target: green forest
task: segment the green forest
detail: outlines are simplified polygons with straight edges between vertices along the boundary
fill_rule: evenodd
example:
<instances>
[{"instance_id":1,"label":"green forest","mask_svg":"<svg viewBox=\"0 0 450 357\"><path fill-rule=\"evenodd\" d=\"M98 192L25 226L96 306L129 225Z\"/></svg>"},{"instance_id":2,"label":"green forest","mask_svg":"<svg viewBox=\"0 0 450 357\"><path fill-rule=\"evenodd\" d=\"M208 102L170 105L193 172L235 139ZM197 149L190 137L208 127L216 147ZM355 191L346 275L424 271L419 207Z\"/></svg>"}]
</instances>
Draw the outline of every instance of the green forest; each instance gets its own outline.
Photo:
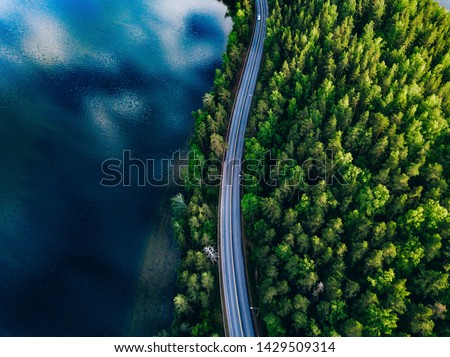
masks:
<instances>
[{"instance_id":1,"label":"green forest","mask_svg":"<svg viewBox=\"0 0 450 357\"><path fill-rule=\"evenodd\" d=\"M450 305L450 197L449 193L450 137L450 15L433 0L271 0L264 59L247 132L245 155L247 162L261 162L245 167L242 206L249 259L249 273L253 301L260 309L258 331L264 336L450 336L450 317L446 310ZM205 246L216 246L218 187L195 183L198 167L192 164L187 171L187 191L173 199L175 232L183 257L179 272L180 292L175 299L176 316L172 334L200 336L222 334L217 265L206 257L202 250ZM234 24L222 70L217 71L213 91L204 96L204 108L194 114L195 131L190 147L202 160L222 158L226 148L224 141L237 78L251 31L253 13L250 1L241 1L233 11Z\"/></svg>"}]
</instances>

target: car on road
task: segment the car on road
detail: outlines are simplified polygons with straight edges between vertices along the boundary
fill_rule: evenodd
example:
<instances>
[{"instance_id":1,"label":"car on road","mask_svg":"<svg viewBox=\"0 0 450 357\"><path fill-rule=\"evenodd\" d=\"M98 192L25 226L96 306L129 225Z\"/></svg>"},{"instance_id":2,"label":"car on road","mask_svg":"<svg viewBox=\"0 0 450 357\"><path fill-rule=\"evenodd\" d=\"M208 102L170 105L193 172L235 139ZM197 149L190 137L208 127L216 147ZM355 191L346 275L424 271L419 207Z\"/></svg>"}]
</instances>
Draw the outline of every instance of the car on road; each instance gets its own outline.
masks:
<instances>
[{"instance_id":1,"label":"car on road","mask_svg":"<svg viewBox=\"0 0 450 357\"><path fill-rule=\"evenodd\" d=\"M261 19L261 15L258 15L257 20L260 21Z\"/></svg>"}]
</instances>

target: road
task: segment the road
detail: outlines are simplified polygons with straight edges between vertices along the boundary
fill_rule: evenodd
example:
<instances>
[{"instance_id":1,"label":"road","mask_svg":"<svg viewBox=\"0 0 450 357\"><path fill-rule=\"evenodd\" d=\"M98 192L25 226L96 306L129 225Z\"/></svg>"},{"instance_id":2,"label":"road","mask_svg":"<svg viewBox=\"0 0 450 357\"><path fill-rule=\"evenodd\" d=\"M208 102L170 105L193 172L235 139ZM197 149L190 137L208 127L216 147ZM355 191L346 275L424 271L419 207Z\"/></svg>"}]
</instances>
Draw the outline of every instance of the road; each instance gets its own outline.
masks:
<instances>
[{"instance_id":1,"label":"road","mask_svg":"<svg viewBox=\"0 0 450 357\"><path fill-rule=\"evenodd\" d=\"M233 337L255 336L248 294L242 242L240 177L242 160L244 148L244 138L253 95L256 86L258 75L262 60L267 25L266 20L269 11L267 0L256 0L255 9L255 26L244 70L239 85L231 116L227 142L228 148L225 155L222 176L219 217L220 223L219 227L222 301L227 336Z\"/></svg>"}]
</instances>

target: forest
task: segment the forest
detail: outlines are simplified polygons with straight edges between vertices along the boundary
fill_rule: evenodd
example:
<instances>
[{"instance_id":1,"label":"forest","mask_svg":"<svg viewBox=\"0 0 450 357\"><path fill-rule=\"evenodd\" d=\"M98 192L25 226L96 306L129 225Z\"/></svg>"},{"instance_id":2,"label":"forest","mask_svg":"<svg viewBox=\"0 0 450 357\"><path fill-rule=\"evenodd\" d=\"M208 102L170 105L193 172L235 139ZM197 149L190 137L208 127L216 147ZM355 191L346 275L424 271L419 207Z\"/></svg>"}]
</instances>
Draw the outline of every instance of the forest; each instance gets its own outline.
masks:
<instances>
[{"instance_id":1,"label":"forest","mask_svg":"<svg viewBox=\"0 0 450 357\"><path fill-rule=\"evenodd\" d=\"M450 267L449 125L450 115L450 14L431 0L271 0L264 59L247 131L245 158L251 165L244 166L242 207L249 260L250 286L254 302L260 309L258 332L264 336L450 336L450 318L447 312L450 301L449 273ZM217 187L195 182L198 166L192 164L186 172L186 191L173 199L175 232L183 258L179 273L180 292L175 299L176 316L172 334L200 336L222 334L217 267L202 251L204 246L217 246ZM252 8L250 1L241 1L233 12L234 24L222 70L217 71L213 91L204 96L204 108L194 113L195 132L190 146L200 160L221 159L226 149L224 140L236 82L251 29Z\"/></svg>"}]
</instances>

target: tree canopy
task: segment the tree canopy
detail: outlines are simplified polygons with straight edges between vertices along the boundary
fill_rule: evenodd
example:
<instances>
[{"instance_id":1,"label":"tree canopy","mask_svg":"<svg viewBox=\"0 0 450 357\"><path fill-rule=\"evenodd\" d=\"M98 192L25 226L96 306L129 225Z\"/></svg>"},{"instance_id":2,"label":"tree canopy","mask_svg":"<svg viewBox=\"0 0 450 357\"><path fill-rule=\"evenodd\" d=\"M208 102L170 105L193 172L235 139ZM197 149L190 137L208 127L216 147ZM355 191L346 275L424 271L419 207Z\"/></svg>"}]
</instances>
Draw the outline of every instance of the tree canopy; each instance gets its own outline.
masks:
<instances>
[{"instance_id":1,"label":"tree canopy","mask_svg":"<svg viewBox=\"0 0 450 357\"><path fill-rule=\"evenodd\" d=\"M246 236L250 241L252 258L256 266L257 299L261 312L261 325L267 335L350 336L450 336L450 318L445 311L450 304L449 272L450 268L450 198L448 189L450 160L450 15L432 0L271 0L264 62L247 134L246 159L255 159L255 152L270 152L280 163L290 158L294 161L277 175L276 185L261 181L251 187L246 187L242 204L246 220Z\"/></svg>"}]
</instances>

